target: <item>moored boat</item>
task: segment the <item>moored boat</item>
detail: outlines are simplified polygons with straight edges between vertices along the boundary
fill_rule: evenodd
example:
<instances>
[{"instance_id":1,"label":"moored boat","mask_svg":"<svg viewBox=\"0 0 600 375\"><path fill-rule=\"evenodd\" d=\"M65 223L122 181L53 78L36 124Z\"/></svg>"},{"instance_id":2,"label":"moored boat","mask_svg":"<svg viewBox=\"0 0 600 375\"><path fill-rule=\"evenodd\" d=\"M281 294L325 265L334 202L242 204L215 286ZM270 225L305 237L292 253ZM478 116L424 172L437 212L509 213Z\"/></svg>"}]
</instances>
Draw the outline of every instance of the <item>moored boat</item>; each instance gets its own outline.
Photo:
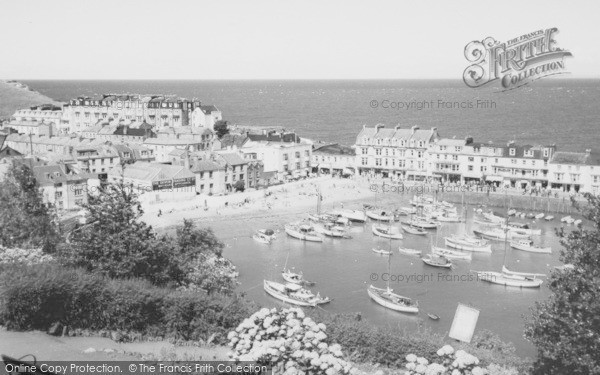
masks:
<instances>
[{"instance_id":1,"label":"moored boat","mask_svg":"<svg viewBox=\"0 0 600 375\"><path fill-rule=\"evenodd\" d=\"M373 224L372 229L373 234L384 238L395 239L402 239L403 237L398 228L390 226L381 225Z\"/></svg>"},{"instance_id":2,"label":"moored boat","mask_svg":"<svg viewBox=\"0 0 600 375\"><path fill-rule=\"evenodd\" d=\"M552 215L548 215L544 218L546 221L550 221L554 219L554 216Z\"/></svg>"},{"instance_id":3,"label":"moored boat","mask_svg":"<svg viewBox=\"0 0 600 375\"><path fill-rule=\"evenodd\" d=\"M495 240L500 240L504 241L505 239L526 238L529 236L521 233L515 233L511 231L505 231L501 229L497 228L487 230L473 230L473 233L484 238Z\"/></svg>"},{"instance_id":4,"label":"moored boat","mask_svg":"<svg viewBox=\"0 0 600 375\"><path fill-rule=\"evenodd\" d=\"M389 287L385 289L377 288L372 285L371 284L367 290L369 297L377 303L392 310L408 313L418 313L419 309L418 306L418 302L414 301L411 299L394 293Z\"/></svg>"},{"instance_id":5,"label":"moored boat","mask_svg":"<svg viewBox=\"0 0 600 375\"><path fill-rule=\"evenodd\" d=\"M435 254L427 254L422 258L421 258L424 263L431 266L435 267L446 268L451 268L453 264L452 263L449 259L444 256Z\"/></svg>"},{"instance_id":6,"label":"moored boat","mask_svg":"<svg viewBox=\"0 0 600 375\"><path fill-rule=\"evenodd\" d=\"M474 271L477 275L478 279L487 282L495 284L514 287L527 288L536 288L540 287L543 281L534 277L526 277L518 275L514 275L506 274L498 272L486 271Z\"/></svg>"},{"instance_id":7,"label":"moored boat","mask_svg":"<svg viewBox=\"0 0 600 375\"><path fill-rule=\"evenodd\" d=\"M401 254L417 256L419 256L423 253L421 251L416 249L412 249L401 247L399 247L399 251Z\"/></svg>"},{"instance_id":8,"label":"moored boat","mask_svg":"<svg viewBox=\"0 0 600 375\"><path fill-rule=\"evenodd\" d=\"M428 232L424 230L422 230L418 228L413 227L409 225L402 224L401 227L403 231L410 234L419 235L426 235Z\"/></svg>"},{"instance_id":9,"label":"moored boat","mask_svg":"<svg viewBox=\"0 0 600 375\"><path fill-rule=\"evenodd\" d=\"M303 288L297 284L285 284L277 283L272 281L264 280L263 285L265 291L270 295L284 302L298 306L313 307L317 306L317 300L314 296L307 296L307 294L301 292Z\"/></svg>"},{"instance_id":10,"label":"moored boat","mask_svg":"<svg viewBox=\"0 0 600 375\"><path fill-rule=\"evenodd\" d=\"M258 229L253 235L253 239L259 242L266 244L270 244L276 237L275 233L273 230L269 229Z\"/></svg>"},{"instance_id":11,"label":"moored boat","mask_svg":"<svg viewBox=\"0 0 600 375\"><path fill-rule=\"evenodd\" d=\"M502 269L502 273L509 275L513 275L532 278L535 277L546 277L546 274L534 273L518 272L514 271L510 271L507 267L503 265Z\"/></svg>"},{"instance_id":12,"label":"moored boat","mask_svg":"<svg viewBox=\"0 0 600 375\"><path fill-rule=\"evenodd\" d=\"M440 255L445 257L451 260L469 260L469 262L472 258L471 254L444 248L440 247L432 246L432 253L436 255Z\"/></svg>"},{"instance_id":13,"label":"moored boat","mask_svg":"<svg viewBox=\"0 0 600 375\"><path fill-rule=\"evenodd\" d=\"M388 222L393 221L394 219L394 214L391 212L380 210L382 211L366 211L366 216L373 220Z\"/></svg>"},{"instance_id":14,"label":"moored boat","mask_svg":"<svg viewBox=\"0 0 600 375\"><path fill-rule=\"evenodd\" d=\"M358 210L339 210L334 213L348 219L348 220L352 222L358 222L362 223L366 222L367 218L366 214L362 211Z\"/></svg>"},{"instance_id":15,"label":"moored boat","mask_svg":"<svg viewBox=\"0 0 600 375\"><path fill-rule=\"evenodd\" d=\"M282 273L282 275L283 279L289 283L291 283L301 285L313 285L316 283L311 281L305 280L302 273L297 273L293 272L289 269L284 269Z\"/></svg>"},{"instance_id":16,"label":"moored boat","mask_svg":"<svg viewBox=\"0 0 600 375\"><path fill-rule=\"evenodd\" d=\"M460 236L455 235L443 238L446 246L459 250L475 252L491 253L491 245L484 240L472 238L466 235Z\"/></svg>"},{"instance_id":17,"label":"moored boat","mask_svg":"<svg viewBox=\"0 0 600 375\"><path fill-rule=\"evenodd\" d=\"M388 250L372 248L372 251L378 254L383 255L392 255L392 251Z\"/></svg>"},{"instance_id":18,"label":"moored boat","mask_svg":"<svg viewBox=\"0 0 600 375\"><path fill-rule=\"evenodd\" d=\"M528 239L521 239L519 240L510 242L510 246L515 249L535 253L551 254L551 249L550 247L542 248L534 246L533 245L533 241L532 241Z\"/></svg>"},{"instance_id":19,"label":"moored boat","mask_svg":"<svg viewBox=\"0 0 600 375\"><path fill-rule=\"evenodd\" d=\"M545 214L544 213L540 213L536 215L533 217L537 220L543 219L545 216Z\"/></svg>"},{"instance_id":20,"label":"moored boat","mask_svg":"<svg viewBox=\"0 0 600 375\"><path fill-rule=\"evenodd\" d=\"M315 232L322 234L326 236L338 238L343 238L348 236L345 228L339 226L332 222L328 222L320 225L316 224L314 227Z\"/></svg>"},{"instance_id":21,"label":"moored boat","mask_svg":"<svg viewBox=\"0 0 600 375\"><path fill-rule=\"evenodd\" d=\"M315 232L314 228L310 225L304 224L289 224L284 226L285 232L291 237L306 241L315 242L322 242L323 238L319 234Z\"/></svg>"},{"instance_id":22,"label":"moored boat","mask_svg":"<svg viewBox=\"0 0 600 375\"><path fill-rule=\"evenodd\" d=\"M403 224L421 229L435 229L439 226L439 222L422 218L415 218L408 221L405 221L401 223Z\"/></svg>"}]
</instances>

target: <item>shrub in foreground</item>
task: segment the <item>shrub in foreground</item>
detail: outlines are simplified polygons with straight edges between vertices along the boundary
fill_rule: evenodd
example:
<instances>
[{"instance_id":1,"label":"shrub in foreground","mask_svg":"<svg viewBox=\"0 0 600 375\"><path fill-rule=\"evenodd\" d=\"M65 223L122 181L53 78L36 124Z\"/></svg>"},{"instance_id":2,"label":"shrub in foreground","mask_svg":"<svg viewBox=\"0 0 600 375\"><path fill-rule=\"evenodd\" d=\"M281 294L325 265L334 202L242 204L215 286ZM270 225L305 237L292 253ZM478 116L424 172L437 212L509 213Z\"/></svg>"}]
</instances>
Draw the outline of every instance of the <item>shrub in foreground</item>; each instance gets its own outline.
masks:
<instances>
[{"instance_id":1,"label":"shrub in foreground","mask_svg":"<svg viewBox=\"0 0 600 375\"><path fill-rule=\"evenodd\" d=\"M245 361L255 361L261 364L274 366L274 373L281 373L289 375L302 374L325 374L329 375L354 373L350 364L344 360L340 345L327 343L326 327L323 323L318 324L304 314L300 308L276 309L270 309L263 308L242 322L234 331L230 332L228 336L232 350L231 356L234 360Z\"/></svg>"},{"instance_id":2,"label":"shrub in foreground","mask_svg":"<svg viewBox=\"0 0 600 375\"><path fill-rule=\"evenodd\" d=\"M220 344L226 343L226 334L256 309L255 305L240 297L184 291L158 287L145 280L135 279L112 279L82 270L66 268L55 263L29 266L5 266L0 269L0 323L13 330L48 329L55 321L73 328L96 330L134 331L146 335L187 340L210 340Z\"/></svg>"}]
</instances>

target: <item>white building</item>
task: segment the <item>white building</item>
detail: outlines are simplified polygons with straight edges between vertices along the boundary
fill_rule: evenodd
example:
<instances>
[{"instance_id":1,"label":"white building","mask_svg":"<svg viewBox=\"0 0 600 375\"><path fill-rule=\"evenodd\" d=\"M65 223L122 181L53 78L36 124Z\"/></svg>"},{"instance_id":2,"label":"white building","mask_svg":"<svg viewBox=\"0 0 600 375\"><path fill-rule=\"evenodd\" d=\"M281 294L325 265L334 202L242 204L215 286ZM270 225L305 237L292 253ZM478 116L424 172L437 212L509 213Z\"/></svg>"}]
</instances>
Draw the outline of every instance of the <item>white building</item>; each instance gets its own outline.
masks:
<instances>
[{"instance_id":1,"label":"white building","mask_svg":"<svg viewBox=\"0 0 600 375\"><path fill-rule=\"evenodd\" d=\"M428 164L428 157L427 152L432 144L440 138L436 127L426 130L422 130L417 125L409 129L403 129L398 126L388 129L383 125L379 124L372 128L364 126L356 139L356 164L360 174L371 174L410 180L423 180L431 175Z\"/></svg>"},{"instance_id":2,"label":"white building","mask_svg":"<svg viewBox=\"0 0 600 375\"><path fill-rule=\"evenodd\" d=\"M554 189L571 192L586 192L596 194L600 194L600 153L589 150L583 153L573 152L556 152L550 161L548 174L550 187Z\"/></svg>"},{"instance_id":3,"label":"white building","mask_svg":"<svg viewBox=\"0 0 600 375\"><path fill-rule=\"evenodd\" d=\"M306 176L310 173L311 165L312 147L312 143L300 139L296 142L254 141L250 140L246 141L241 148L240 151L245 154L247 159L258 160L263 163L263 172L276 174L275 180L282 181L286 178L294 178Z\"/></svg>"}]
</instances>

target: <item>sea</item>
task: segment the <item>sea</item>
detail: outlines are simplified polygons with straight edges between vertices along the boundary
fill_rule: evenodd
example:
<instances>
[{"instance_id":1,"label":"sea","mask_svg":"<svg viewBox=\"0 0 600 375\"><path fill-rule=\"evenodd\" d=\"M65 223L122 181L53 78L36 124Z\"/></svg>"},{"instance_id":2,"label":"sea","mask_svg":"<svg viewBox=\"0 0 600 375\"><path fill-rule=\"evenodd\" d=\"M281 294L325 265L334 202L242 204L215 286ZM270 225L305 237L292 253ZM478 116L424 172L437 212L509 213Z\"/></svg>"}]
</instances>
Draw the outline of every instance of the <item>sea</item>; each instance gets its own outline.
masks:
<instances>
[{"instance_id":1,"label":"sea","mask_svg":"<svg viewBox=\"0 0 600 375\"><path fill-rule=\"evenodd\" d=\"M471 89L459 80L264 80L231 81L191 80L79 81L22 81L33 89L62 102L81 95L93 96L109 93L165 94L200 99L203 103L216 105L231 124L272 127L282 127L314 140L352 145L363 125L372 126L380 124L390 127L410 128L414 125L426 130L436 126L441 137L458 138L473 137L476 142L490 142L501 143L513 140L520 144L556 144L561 151L582 151L597 148L600 141L600 80L546 78L519 89L503 92L489 88Z\"/></svg>"},{"instance_id":2,"label":"sea","mask_svg":"<svg viewBox=\"0 0 600 375\"><path fill-rule=\"evenodd\" d=\"M545 79L513 91L500 92L489 89L470 89L460 81L447 80L257 81L49 81L22 81L34 90L61 102L77 96L93 96L105 93L131 93L176 95L188 98L199 98L203 103L216 105L230 124L269 127L284 127L312 140L352 145L363 125L371 126L437 128L440 136L452 138L473 137L476 142L505 142L513 140L520 144L545 145L555 144L563 151L583 151L597 148L600 140L600 80ZM304 273L306 278L317 282L312 289L335 299L323 309L335 313L360 314L363 319L378 325L403 328L409 331L424 328L442 334L449 333L459 302L480 310L476 330L489 329L516 346L518 355L535 357L535 348L523 338L524 320L535 302L547 299L550 293L546 287L532 290L491 285L473 278L472 270L499 271L504 263L512 270L544 273L560 263L558 257L560 245L554 233L555 221L535 223L544 230L535 240L537 245L553 247L553 255L543 255L508 249L501 242L495 243L492 255L475 254L471 262L458 262L452 272L426 266L418 258L395 254L390 263L391 286L400 294L419 300L421 311L418 315L406 315L388 310L372 302L365 291L369 284L385 287L388 259L370 251L374 247L386 248L390 243L372 235L370 224L353 226L350 230L353 240L327 239L323 244L309 243L289 238L283 232L271 246L257 243L251 237L227 238L225 254L238 266L240 273L240 290L262 305L277 306L279 302L262 291L262 279L281 280L281 269L285 266ZM466 232L469 224L444 224L437 234L422 238L406 235L405 240L392 243L394 251L400 245L411 248L428 249L431 242L442 244L444 234ZM435 321L428 318L427 313L437 314L441 319Z\"/></svg>"}]
</instances>

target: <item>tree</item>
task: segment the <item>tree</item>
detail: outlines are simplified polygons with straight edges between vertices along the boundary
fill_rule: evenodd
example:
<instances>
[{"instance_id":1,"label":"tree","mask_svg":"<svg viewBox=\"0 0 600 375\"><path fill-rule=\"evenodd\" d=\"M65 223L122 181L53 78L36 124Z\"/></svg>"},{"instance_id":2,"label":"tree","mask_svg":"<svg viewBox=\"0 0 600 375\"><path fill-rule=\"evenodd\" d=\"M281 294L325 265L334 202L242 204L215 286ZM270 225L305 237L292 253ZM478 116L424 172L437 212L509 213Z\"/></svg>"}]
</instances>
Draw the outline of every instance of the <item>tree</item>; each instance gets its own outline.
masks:
<instances>
[{"instance_id":1,"label":"tree","mask_svg":"<svg viewBox=\"0 0 600 375\"><path fill-rule=\"evenodd\" d=\"M179 272L175 257L176 249L173 243L167 237L157 238L151 226L140 220L143 211L135 193L126 185L107 185L100 190L98 195L88 195L88 203L83 206L86 211L86 224L71 231L69 244L61 249L60 256L65 264L80 267L112 277L124 278L135 277L146 278L156 284L164 284L177 278Z\"/></svg>"},{"instance_id":2,"label":"tree","mask_svg":"<svg viewBox=\"0 0 600 375\"><path fill-rule=\"evenodd\" d=\"M245 184L243 180L238 180L233 186L233 189L234 187L235 191L239 191L243 192L245 189Z\"/></svg>"},{"instance_id":3,"label":"tree","mask_svg":"<svg viewBox=\"0 0 600 375\"><path fill-rule=\"evenodd\" d=\"M7 247L41 247L45 253L53 253L60 240L60 229L51 205L43 203L40 187L31 169L21 162L14 162L4 179L0 181L0 245Z\"/></svg>"},{"instance_id":4,"label":"tree","mask_svg":"<svg viewBox=\"0 0 600 375\"><path fill-rule=\"evenodd\" d=\"M591 221L593 228L589 230L581 227L567 234L563 229L557 231L563 246L559 259L566 264L573 265L558 270L554 270L548 280L548 286L552 293L548 300L535 305L527 322L525 336L538 347L538 358L534 366L534 374L600 374L600 197L586 194L588 206L583 208L576 205L586 219Z\"/></svg>"},{"instance_id":5,"label":"tree","mask_svg":"<svg viewBox=\"0 0 600 375\"><path fill-rule=\"evenodd\" d=\"M184 277L181 283L185 289L198 290L203 290L208 293L219 292L225 294L231 294L234 290L237 283L237 273L235 267L228 259L222 257L222 253L224 246L222 242L218 240L211 229L204 228L200 229L196 228L192 220L184 220L183 225L176 230L176 239L179 256L178 262L181 266Z\"/></svg>"},{"instance_id":6,"label":"tree","mask_svg":"<svg viewBox=\"0 0 600 375\"><path fill-rule=\"evenodd\" d=\"M214 127L214 131L216 132L218 138L221 139L224 135L229 134L228 122L226 121L220 120L215 123Z\"/></svg>"}]
</instances>

